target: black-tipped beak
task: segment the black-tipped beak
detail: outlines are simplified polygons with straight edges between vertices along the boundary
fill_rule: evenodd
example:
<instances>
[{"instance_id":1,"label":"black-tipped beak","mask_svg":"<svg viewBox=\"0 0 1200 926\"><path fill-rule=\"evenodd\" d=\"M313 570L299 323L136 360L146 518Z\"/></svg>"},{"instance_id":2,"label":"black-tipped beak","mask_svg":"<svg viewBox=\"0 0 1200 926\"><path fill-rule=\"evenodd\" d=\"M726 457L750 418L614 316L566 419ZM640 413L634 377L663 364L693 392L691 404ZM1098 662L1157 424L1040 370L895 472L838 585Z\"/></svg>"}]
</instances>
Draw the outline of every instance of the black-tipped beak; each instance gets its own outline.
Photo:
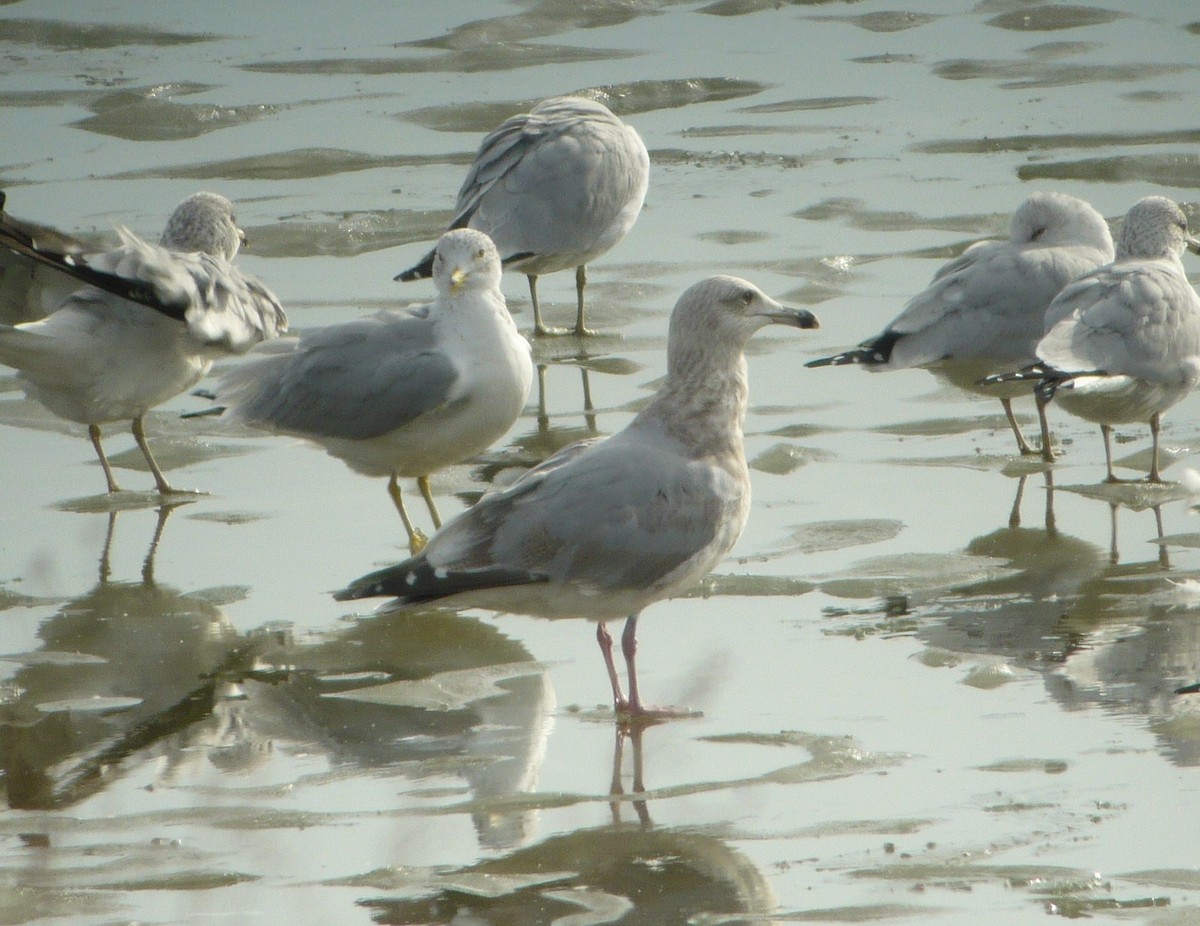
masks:
<instances>
[{"instance_id":1,"label":"black-tipped beak","mask_svg":"<svg viewBox=\"0 0 1200 926\"><path fill-rule=\"evenodd\" d=\"M1185 246L1187 250L1194 254L1200 255L1200 240L1191 235L1185 235Z\"/></svg>"},{"instance_id":2,"label":"black-tipped beak","mask_svg":"<svg viewBox=\"0 0 1200 926\"><path fill-rule=\"evenodd\" d=\"M767 314L771 322L804 329L816 329L820 327L819 319L811 312L807 310L782 307Z\"/></svg>"}]
</instances>

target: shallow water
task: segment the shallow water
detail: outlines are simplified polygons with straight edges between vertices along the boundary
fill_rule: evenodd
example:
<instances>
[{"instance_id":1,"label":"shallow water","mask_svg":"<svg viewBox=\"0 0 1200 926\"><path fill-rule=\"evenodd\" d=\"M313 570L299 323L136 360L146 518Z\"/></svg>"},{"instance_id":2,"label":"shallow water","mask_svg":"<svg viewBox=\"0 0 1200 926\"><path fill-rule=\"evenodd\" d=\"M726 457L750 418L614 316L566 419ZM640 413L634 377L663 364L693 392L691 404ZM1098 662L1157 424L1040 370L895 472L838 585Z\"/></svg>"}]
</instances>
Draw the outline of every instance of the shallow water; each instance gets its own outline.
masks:
<instances>
[{"instance_id":1,"label":"shallow water","mask_svg":"<svg viewBox=\"0 0 1200 926\"><path fill-rule=\"evenodd\" d=\"M174 482L207 492L167 510L140 490L107 499L88 443L0 378L0 757L7 808L0 816L0 922L535 923L959 922L1030 923L1049 913L1123 923L1200 923L1200 697L1172 693L1200 678L1200 532L1188 490L1106 490L1096 429L1051 410L1067 454L1052 469L1014 458L1000 409L915 371L882 376L801 365L877 332L944 261L975 239L1004 233L1012 209L1034 188L1082 195L1112 219L1149 192L1187 201L1200 180L1195 113L1199 19L1178 2L889 6L881 2L504 3L244 5L216 19L202 6L78 5L48 1L0 10L1 181L12 214L91 234L121 222L151 237L183 195L207 187L235 198L252 247L238 260L276 289L298 330L429 295L428 284L393 284L440 230L479 137L505 116L548 94L592 88L641 131L653 159L648 206L625 242L588 269L596 339L539 342L547 393L493 452L433 479L444 514L576 436L619 429L662 376L666 314L683 288L711 272L733 272L821 316L819 332L767 330L752 345L748 445L756 498L749 528L729 560L693 594L649 608L640 626L642 682L650 698L703 711L624 741L615 735L591 624L441 609L378 613L334 603L328 590L404 554L402 532L382 486L306 445L177 417L200 402L183 395L151 416L151 440ZM1165 417L1173 480L1200 466L1200 403L1192 396ZM114 430L109 445L127 487L151 485L130 440ZM574 312L571 274L541 279L551 321ZM1144 468L1147 432L1123 427L1117 454ZM525 281L504 281L518 324L530 326Z\"/></svg>"}]
</instances>

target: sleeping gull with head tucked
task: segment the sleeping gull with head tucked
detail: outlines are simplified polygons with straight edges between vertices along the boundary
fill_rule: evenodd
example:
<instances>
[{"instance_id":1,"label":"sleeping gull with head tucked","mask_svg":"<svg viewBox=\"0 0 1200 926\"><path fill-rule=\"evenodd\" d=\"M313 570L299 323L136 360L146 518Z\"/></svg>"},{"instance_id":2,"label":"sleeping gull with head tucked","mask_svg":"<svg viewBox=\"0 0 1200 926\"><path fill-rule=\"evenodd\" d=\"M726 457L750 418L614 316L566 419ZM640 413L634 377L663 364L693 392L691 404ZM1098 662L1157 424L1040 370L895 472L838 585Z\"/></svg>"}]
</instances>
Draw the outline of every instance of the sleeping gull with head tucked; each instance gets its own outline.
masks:
<instances>
[{"instance_id":1,"label":"sleeping gull with head tucked","mask_svg":"<svg viewBox=\"0 0 1200 926\"><path fill-rule=\"evenodd\" d=\"M412 525L401 498L398 477L416 477L436 527L441 523L428 484L428 474L474 455L505 435L525 407L533 377L530 346L517 330L500 290L501 264L489 236L468 228L444 233L433 254L433 276L437 291L435 302L405 311L385 311L371 317L318 329L270 345L264 356L234 367L223 376L217 394L236 418L252 426L312 440L362 474L389 477L388 491L402 518L414 553L424 545L424 535Z\"/></svg>"},{"instance_id":2,"label":"sleeping gull with head tucked","mask_svg":"<svg viewBox=\"0 0 1200 926\"><path fill-rule=\"evenodd\" d=\"M536 335L560 333L543 325L537 295L537 276L574 267L576 271L577 317L574 334L586 335L584 296L586 265L615 246L632 227L642 207L648 187L649 156L639 134L600 103L584 97L566 96L539 101L529 112L512 116L484 138L459 193L451 228L471 227L485 232L493 239L506 267L522 271L528 277ZM429 277L433 253L397 277L400 281Z\"/></svg>"},{"instance_id":3,"label":"sleeping gull with head tucked","mask_svg":"<svg viewBox=\"0 0 1200 926\"><path fill-rule=\"evenodd\" d=\"M1009 240L978 241L938 270L929 286L914 297L883 332L852 350L806 363L809 367L858 363L875 372L921 367L962 388L999 398L1021 454L1037 453L1026 441L1013 412L1010 400L1031 391L1028 383L1010 383L1006 388L978 388L978 379L1033 360L1035 347L1044 333L1044 311L1059 291L1073 279L1113 260L1112 236L1103 217L1087 203L1069 195L1052 192L1035 192L1020 205L1012 217Z\"/></svg>"},{"instance_id":4,"label":"sleeping gull with head tucked","mask_svg":"<svg viewBox=\"0 0 1200 926\"><path fill-rule=\"evenodd\" d=\"M729 552L745 526L750 510L750 480L742 442L748 390L744 346L753 333L771 323L814 329L818 321L810 312L784 307L744 280L720 275L693 285L680 297L669 322L666 380L627 427L610 438L585 440L562 449L507 488L484 496L476 505L445 524L419 556L359 579L335 596L342 600L391 595L409 604L470 592L469 603L551 617L581 616L600 621L597 631L619 717L633 718L657 715L641 703L635 670L636 628L640 610L696 583ZM629 697L623 695L612 657L612 641L603 621L626 615L622 647L628 670Z\"/></svg>"},{"instance_id":5,"label":"sleeping gull with head tucked","mask_svg":"<svg viewBox=\"0 0 1200 926\"><path fill-rule=\"evenodd\" d=\"M1162 196L1150 196L1137 201L1120 224L1115 261L1073 282L1056 297L1046 312L1047 332L1036 347L1037 362L1019 371L990 377L983 382L1036 381L1036 394L1041 405L1055 399L1069 412L1099 424L1104 442L1108 483L1119 482L1113 471L1110 435L1114 424L1149 421L1153 445L1148 482L1161 483L1158 452L1161 415L1200 384L1200 298L1188 281L1180 258L1185 247L1200 254L1200 242L1189 235L1187 217L1175 202Z\"/></svg>"},{"instance_id":6,"label":"sleeping gull with head tucked","mask_svg":"<svg viewBox=\"0 0 1200 926\"><path fill-rule=\"evenodd\" d=\"M105 474L109 493L120 491L102 446L100 424L130 419L133 434L161 494L174 492L151 453L144 432L144 415L152 408L198 383L219 356L241 353L287 329L286 315L275 296L260 282L230 264L244 239L230 201L219 194L200 192L188 197L173 211L158 246L145 241L124 228L118 228L119 245L98 253L55 249L26 225L0 217L0 245L22 258L53 269L76 281L74 290L46 319L14 325L0 325L0 363L15 368L24 391L59 417L85 424Z\"/></svg>"}]
</instances>

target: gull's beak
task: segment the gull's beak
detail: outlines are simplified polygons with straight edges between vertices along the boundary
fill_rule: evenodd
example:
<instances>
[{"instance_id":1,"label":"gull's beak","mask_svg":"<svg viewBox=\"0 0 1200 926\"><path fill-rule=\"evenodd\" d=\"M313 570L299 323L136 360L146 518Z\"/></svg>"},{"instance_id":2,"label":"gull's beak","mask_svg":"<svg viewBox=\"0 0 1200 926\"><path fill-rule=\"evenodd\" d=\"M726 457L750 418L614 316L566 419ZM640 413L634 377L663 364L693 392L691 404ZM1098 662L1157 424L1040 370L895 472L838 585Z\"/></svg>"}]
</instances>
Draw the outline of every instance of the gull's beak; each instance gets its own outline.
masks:
<instances>
[{"instance_id":1,"label":"gull's beak","mask_svg":"<svg viewBox=\"0 0 1200 926\"><path fill-rule=\"evenodd\" d=\"M237 226L236 230L238 239L240 243L240 247L244 248L248 247L248 240L244 230Z\"/></svg>"},{"instance_id":2,"label":"gull's beak","mask_svg":"<svg viewBox=\"0 0 1200 926\"><path fill-rule=\"evenodd\" d=\"M469 276L468 272L464 269L460 267L456 267L450 274L450 291L452 295L457 295L461 292L467 281Z\"/></svg>"},{"instance_id":3,"label":"gull's beak","mask_svg":"<svg viewBox=\"0 0 1200 926\"><path fill-rule=\"evenodd\" d=\"M1185 245L1186 249L1194 254L1200 255L1200 240L1191 235L1185 235Z\"/></svg>"},{"instance_id":4,"label":"gull's beak","mask_svg":"<svg viewBox=\"0 0 1200 926\"><path fill-rule=\"evenodd\" d=\"M816 329L820 327L819 320L812 312L802 309L798 309L776 304L767 311L760 313L771 322L804 329Z\"/></svg>"}]
</instances>

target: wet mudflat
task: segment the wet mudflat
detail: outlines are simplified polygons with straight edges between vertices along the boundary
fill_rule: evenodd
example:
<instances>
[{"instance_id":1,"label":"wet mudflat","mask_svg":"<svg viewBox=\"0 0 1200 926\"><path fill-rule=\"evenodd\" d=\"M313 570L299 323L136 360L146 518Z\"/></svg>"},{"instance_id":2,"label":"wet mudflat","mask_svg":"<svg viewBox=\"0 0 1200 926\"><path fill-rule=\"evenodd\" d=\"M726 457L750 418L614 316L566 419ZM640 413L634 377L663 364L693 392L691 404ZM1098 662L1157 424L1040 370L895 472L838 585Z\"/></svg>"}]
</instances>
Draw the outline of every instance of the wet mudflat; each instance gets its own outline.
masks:
<instances>
[{"instance_id":1,"label":"wet mudflat","mask_svg":"<svg viewBox=\"0 0 1200 926\"><path fill-rule=\"evenodd\" d=\"M998 404L954 391L926 373L802 368L879 330L943 263L975 239L1004 234L1011 211L1034 188L1070 191L1115 220L1140 196L1158 192L1189 204L1197 184L1197 17L1179 3L937 5L898 9L879 3L465 4L253 5L234 12L15 2L0 13L1 182L12 214L100 236L118 222L152 237L178 200L200 188L231 196L251 242L238 261L277 291L299 330L430 297L429 284L391 282L441 230L480 136L508 115L549 94L592 89L643 135L652 157L647 207L624 243L589 267L592 337L538 340L545 390L499 446L432 479L444 514L571 440L621 428L663 375L667 313L684 287L713 272L734 273L822 318L819 332L765 331L750 348L753 515L733 555L694 593L648 608L640 625L640 669L647 698L703 714L618 737L591 623L443 608L380 612L333 602L329 590L405 554L405 536L383 487L306 444L178 416L204 403L184 395L151 414L147 431L173 482L205 491L163 507L130 439L114 428L109 448L127 492L109 499L88 442L0 377L0 759L0 922L522 923L1031 922L1050 914L1153 924L1200 923L1200 698L1173 692L1200 679L1200 527L1195 519L1200 400L1191 397L1165 415L1169 487L1106 487L1098 429L1050 409L1065 455L1051 467L1016 457ZM538 288L551 323L574 317L574 278L566 273L543 277ZM1146 468L1147 429L1119 427L1116 453L1129 477ZM510 274L503 285L520 328L531 327L526 281Z\"/></svg>"}]
</instances>

